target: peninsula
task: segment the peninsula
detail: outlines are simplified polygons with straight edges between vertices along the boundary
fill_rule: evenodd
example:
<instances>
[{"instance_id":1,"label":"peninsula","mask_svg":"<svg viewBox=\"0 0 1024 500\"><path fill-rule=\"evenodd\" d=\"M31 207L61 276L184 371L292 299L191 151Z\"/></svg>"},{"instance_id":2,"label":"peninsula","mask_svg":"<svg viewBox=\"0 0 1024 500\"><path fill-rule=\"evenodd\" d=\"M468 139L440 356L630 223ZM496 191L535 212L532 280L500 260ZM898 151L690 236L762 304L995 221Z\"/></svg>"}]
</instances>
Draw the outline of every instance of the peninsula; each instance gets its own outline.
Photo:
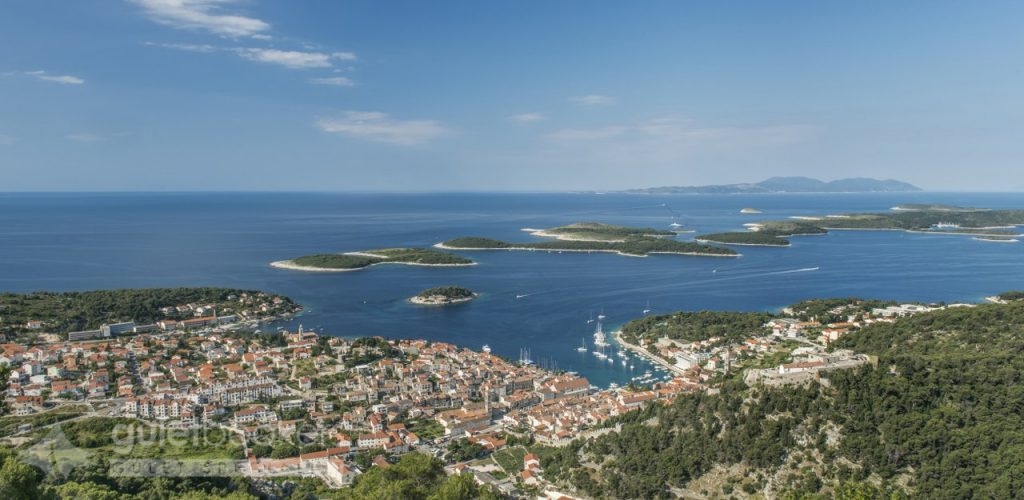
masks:
<instances>
[{"instance_id":1,"label":"peninsula","mask_svg":"<svg viewBox=\"0 0 1024 500\"><path fill-rule=\"evenodd\" d=\"M414 296L408 300L414 304L421 305L439 306L450 305L468 302L475 298L477 294L471 290L460 286L448 285L450 286L433 287L425 290Z\"/></svg>"},{"instance_id":2,"label":"peninsula","mask_svg":"<svg viewBox=\"0 0 1024 500\"><path fill-rule=\"evenodd\" d=\"M646 228L636 228L591 222L583 222L549 229L529 230L533 236L550 238L554 240L524 243L516 243L481 237L462 237L438 243L435 247L443 249L472 250L518 250L568 252L609 252L629 256L645 257L651 254L669 254L722 257L734 257L740 255L731 249L692 242L684 242L671 239L675 232Z\"/></svg>"},{"instance_id":3,"label":"peninsula","mask_svg":"<svg viewBox=\"0 0 1024 500\"><path fill-rule=\"evenodd\" d=\"M387 248L357 252L351 252L335 254L320 254L304 256L288 260L272 262L271 267L292 270L316 272L338 272L360 270L377 264L399 264L421 266L453 267L475 265L474 261L454 254L423 248Z\"/></svg>"}]
</instances>

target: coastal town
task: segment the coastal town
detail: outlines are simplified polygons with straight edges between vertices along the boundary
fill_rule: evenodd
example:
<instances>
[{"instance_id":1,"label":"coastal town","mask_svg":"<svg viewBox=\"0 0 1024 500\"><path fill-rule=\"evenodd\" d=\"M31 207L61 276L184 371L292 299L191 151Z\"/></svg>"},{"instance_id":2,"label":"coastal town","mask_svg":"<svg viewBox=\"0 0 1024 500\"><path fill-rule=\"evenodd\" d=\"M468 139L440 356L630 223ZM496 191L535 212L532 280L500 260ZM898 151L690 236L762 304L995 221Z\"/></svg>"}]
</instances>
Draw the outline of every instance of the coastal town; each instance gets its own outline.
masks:
<instances>
[{"instance_id":1,"label":"coastal town","mask_svg":"<svg viewBox=\"0 0 1024 500\"><path fill-rule=\"evenodd\" d=\"M168 429L219 429L229 432L238 448L226 465L233 473L257 478L314 477L331 487L347 487L367 467L389 467L389 459L415 450L445 459L450 473L463 472L512 496L529 491L555 498L564 494L545 481L539 458L522 445L564 446L573 440L614 431L608 420L651 404L668 403L681 393L713 390L724 377L741 376L748 385L827 384L827 372L872 363L870 357L843 350L829 350L829 344L868 325L938 308L909 304L867 309L851 304L835 306L827 313L844 321L800 321L798 312L787 309L734 344L714 336L695 342L644 338L634 345L615 335L618 345L650 360L672 375L670 379L649 384L599 389L577 373L558 372L445 343L424 340L346 339L302 330L260 334L226 328L236 317L211 316L204 305L182 304L167 313L191 312L194 318L161 321L140 328L129 321L104 326L93 332L74 332L65 339L51 334L45 342L0 344L0 364L10 368L6 401L10 419L19 419L4 439L11 440L39 431L33 419L69 408L88 408L68 418L117 417ZM451 452L461 446L476 450L468 456Z\"/></svg>"}]
</instances>

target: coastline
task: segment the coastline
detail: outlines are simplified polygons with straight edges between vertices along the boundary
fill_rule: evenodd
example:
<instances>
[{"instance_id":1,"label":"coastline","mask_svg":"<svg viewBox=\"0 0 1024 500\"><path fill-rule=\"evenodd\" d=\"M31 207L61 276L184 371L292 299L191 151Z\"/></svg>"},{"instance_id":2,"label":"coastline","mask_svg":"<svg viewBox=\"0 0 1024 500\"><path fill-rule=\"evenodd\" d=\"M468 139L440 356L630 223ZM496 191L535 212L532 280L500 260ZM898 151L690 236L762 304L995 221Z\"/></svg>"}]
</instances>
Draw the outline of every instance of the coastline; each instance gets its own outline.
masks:
<instances>
[{"instance_id":1,"label":"coastline","mask_svg":"<svg viewBox=\"0 0 1024 500\"><path fill-rule=\"evenodd\" d=\"M764 247L777 247L781 248L792 247L791 243L782 244L776 245L777 244L755 243L738 243L709 240L697 238L693 241L704 244L713 244L737 246Z\"/></svg>"},{"instance_id":2,"label":"coastline","mask_svg":"<svg viewBox=\"0 0 1024 500\"><path fill-rule=\"evenodd\" d=\"M448 299L446 298L441 301L432 300L433 297L442 297L440 296L436 296L426 297L414 296L408 299L409 302L416 305L429 306L442 306L453 305L470 302L476 298L478 294L474 293L473 296L454 299Z\"/></svg>"},{"instance_id":3,"label":"coastline","mask_svg":"<svg viewBox=\"0 0 1024 500\"><path fill-rule=\"evenodd\" d=\"M665 368L676 375L681 375L686 374L684 370L670 363L649 351L641 346L624 341L621 336L621 329L612 332L612 337L620 346L625 348L648 360Z\"/></svg>"},{"instance_id":4,"label":"coastline","mask_svg":"<svg viewBox=\"0 0 1024 500\"><path fill-rule=\"evenodd\" d=\"M678 255L708 257L718 257L735 258L743 255L738 253L729 255L692 252L684 252L652 251L645 255L631 254L622 252L617 250L597 249L590 250L578 249L553 249L521 247L493 248L463 247L449 247L442 243L436 243L433 247L446 250L467 251L526 251L545 252L549 253L553 252L594 253L592 252L611 253L628 257L645 258L653 254L668 255Z\"/></svg>"},{"instance_id":5,"label":"coastline","mask_svg":"<svg viewBox=\"0 0 1024 500\"><path fill-rule=\"evenodd\" d=\"M822 227L829 231L889 231L902 232L916 234L926 234L956 236L1002 236L1013 237L1022 236L1019 234L1001 234L983 233L961 232L935 231L916 229L890 228L844 228ZM967 228L982 230L987 228ZM1001 229L1004 227L995 227L991 229Z\"/></svg>"},{"instance_id":6,"label":"coastline","mask_svg":"<svg viewBox=\"0 0 1024 500\"><path fill-rule=\"evenodd\" d=\"M464 267L477 265L477 262L461 264L432 264L411 262L389 261L376 262L362 267L348 268L323 268L311 266L302 266L289 259L290 260L274 261L269 264L271 267L288 270L310 272L323 272L327 273L340 272L349 272L362 270L373 266L385 264L393 264L426 267ZM349 253L349 255L358 255L358 253ZM380 257L376 255L368 255L374 257ZM369 254L361 254L366 256Z\"/></svg>"}]
</instances>

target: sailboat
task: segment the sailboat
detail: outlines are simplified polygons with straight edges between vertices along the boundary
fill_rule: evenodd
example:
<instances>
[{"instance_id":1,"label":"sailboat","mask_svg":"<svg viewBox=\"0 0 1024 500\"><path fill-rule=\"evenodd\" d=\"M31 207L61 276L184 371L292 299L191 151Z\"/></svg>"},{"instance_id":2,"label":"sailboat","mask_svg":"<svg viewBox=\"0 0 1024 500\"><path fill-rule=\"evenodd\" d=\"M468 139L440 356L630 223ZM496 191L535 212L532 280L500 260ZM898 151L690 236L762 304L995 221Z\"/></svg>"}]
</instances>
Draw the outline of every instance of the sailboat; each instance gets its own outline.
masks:
<instances>
[{"instance_id":1,"label":"sailboat","mask_svg":"<svg viewBox=\"0 0 1024 500\"><path fill-rule=\"evenodd\" d=\"M587 352L588 350L586 346L585 339L586 338L584 338L581 346L576 348L577 351L580 352Z\"/></svg>"},{"instance_id":2,"label":"sailboat","mask_svg":"<svg viewBox=\"0 0 1024 500\"><path fill-rule=\"evenodd\" d=\"M594 322L593 313L594 312L590 311L590 317L587 322L587 324L590 324Z\"/></svg>"},{"instance_id":3,"label":"sailboat","mask_svg":"<svg viewBox=\"0 0 1024 500\"><path fill-rule=\"evenodd\" d=\"M604 313L603 308L597 317L598 322L599 321L602 321L607 318L606 317Z\"/></svg>"},{"instance_id":4,"label":"sailboat","mask_svg":"<svg viewBox=\"0 0 1024 500\"><path fill-rule=\"evenodd\" d=\"M648 300L646 306L641 313L645 315L651 312L650 305L649 301Z\"/></svg>"},{"instance_id":5,"label":"sailboat","mask_svg":"<svg viewBox=\"0 0 1024 500\"><path fill-rule=\"evenodd\" d=\"M602 347L609 345L606 339L606 336L603 331L602 327L602 323L598 320L596 329L594 335L594 342L595 346Z\"/></svg>"}]
</instances>

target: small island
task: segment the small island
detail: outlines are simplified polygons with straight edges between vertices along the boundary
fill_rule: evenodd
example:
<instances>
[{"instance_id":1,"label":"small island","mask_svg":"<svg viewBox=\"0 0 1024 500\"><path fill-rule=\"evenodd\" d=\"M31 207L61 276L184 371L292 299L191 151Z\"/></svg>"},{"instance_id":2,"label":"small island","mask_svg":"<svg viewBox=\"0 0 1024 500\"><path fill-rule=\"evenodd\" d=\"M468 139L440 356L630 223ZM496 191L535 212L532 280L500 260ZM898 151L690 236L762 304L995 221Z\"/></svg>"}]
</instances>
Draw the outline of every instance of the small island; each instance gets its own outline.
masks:
<instances>
[{"instance_id":1,"label":"small island","mask_svg":"<svg viewBox=\"0 0 1024 500\"><path fill-rule=\"evenodd\" d=\"M318 254L299 257L289 260L271 262L271 267L292 270L315 272L333 272L354 271L380 264L400 264L416 266L455 267L475 265L474 261L454 254L423 248L387 248L357 252L351 252L336 254Z\"/></svg>"},{"instance_id":2,"label":"small island","mask_svg":"<svg viewBox=\"0 0 1024 500\"><path fill-rule=\"evenodd\" d=\"M740 255L732 249L693 242L685 242L672 239L676 232L646 228L636 228L591 222L583 222L555 228L529 231L534 236L550 238L555 240L524 243L516 243L481 237L461 237L435 244L435 248L461 250L516 250L560 252L608 252L626 256L645 257L651 254L666 254L723 257L735 257Z\"/></svg>"},{"instance_id":3,"label":"small island","mask_svg":"<svg viewBox=\"0 0 1024 500\"><path fill-rule=\"evenodd\" d=\"M453 285L429 288L410 298L409 301L414 304L420 305L441 306L450 305L468 302L475 298L477 294L471 290L463 287Z\"/></svg>"}]
</instances>

